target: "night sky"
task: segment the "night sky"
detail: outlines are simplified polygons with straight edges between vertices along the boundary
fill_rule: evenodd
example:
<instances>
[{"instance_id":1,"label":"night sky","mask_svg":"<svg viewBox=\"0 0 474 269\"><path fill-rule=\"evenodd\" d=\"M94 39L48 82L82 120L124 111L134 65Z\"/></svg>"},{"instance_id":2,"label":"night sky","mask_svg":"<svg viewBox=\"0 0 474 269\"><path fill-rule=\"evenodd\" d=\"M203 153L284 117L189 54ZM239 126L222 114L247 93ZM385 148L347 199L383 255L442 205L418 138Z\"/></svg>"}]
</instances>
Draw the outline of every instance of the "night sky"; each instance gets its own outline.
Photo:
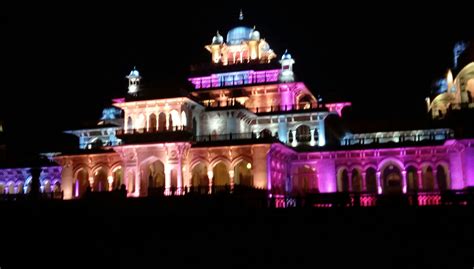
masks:
<instances>
[{"instance_id":1,"label":"night sky","mask_svg":"<svg viewBox=\"0 0 474 269\"><path fill-rule=\"evenodd\" d=\"M46 136L77 125L81 120L98 119L103 107L110 104L110 99L124 96L128 90L126 76L135 64L144 78L143 83L156 86L158 91L174 90L185 84L190 64L209 62L210 56L203 46L209 44L217 29L224 36L231 27L238 25L238 11L243 7L245 19L243 23L251 27L255 25L279 57L287 48L296 61L295 70L298 80L304 81L314 93L319 93L327 100L353 101L353 111L369 118L403 118L415 113L423 113L425 97L429 95L433 81L444 74L452 64L452 45L459 40L473 38L474 32L468 29L469 15L462 9L456 10L456 17L449 14L446 6L417 7L408 5L341 4L296 3L292 5L284 5L271 2L264 2L219 8L184 4L178 7L130 5L104 7L92 6L41 6L24 9L5 9L0 12L1 53L0 66L2 75L0 112L8 131L14 134L28 132L28 136ZM16 138L24 139L25 135Z\"/></svg>"}]
</instances>

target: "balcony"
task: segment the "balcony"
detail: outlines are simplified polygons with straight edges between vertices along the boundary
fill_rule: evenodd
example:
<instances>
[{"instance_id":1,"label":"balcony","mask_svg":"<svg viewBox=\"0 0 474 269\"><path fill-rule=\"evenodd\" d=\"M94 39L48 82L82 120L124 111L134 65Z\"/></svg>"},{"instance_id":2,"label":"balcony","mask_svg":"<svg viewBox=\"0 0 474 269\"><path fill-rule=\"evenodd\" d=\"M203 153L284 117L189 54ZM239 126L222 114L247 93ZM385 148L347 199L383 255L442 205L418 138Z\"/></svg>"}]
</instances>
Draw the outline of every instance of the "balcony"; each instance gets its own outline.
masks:
<instances>
[{"instance_id":1,"label":"balcony","mask_svg":"<svg viewBox=\"0 0 474 269\"><path fill-rule=\"evenodd\" d=\"M117 130L116 136L122 140L122 144L138 144L145 143L168 142L172 142L191 141L193 136L191 130L185 126L175 126L171 129L164 130L152 129L130 129L126 130L122 129Z\"/></svg>"}]
</instances>

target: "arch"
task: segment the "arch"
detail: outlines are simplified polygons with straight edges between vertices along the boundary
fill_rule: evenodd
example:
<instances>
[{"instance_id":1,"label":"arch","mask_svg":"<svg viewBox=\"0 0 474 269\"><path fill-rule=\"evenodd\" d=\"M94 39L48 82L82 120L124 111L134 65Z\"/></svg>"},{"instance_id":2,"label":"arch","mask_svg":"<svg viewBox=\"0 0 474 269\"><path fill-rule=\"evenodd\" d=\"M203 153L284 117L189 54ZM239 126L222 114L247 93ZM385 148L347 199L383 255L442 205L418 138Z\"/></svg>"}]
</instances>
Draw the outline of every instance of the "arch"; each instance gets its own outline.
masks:
<instances>
[{"instance_id":1,"label":"arch","mask_svg":"<svg viewBox=\"0 0 474 269\"><path fill-rule=\"evenodd\" d=\"M91 172L94 176L99 170L103 169L107 172L109 171L108 164L104 162L100 162L100 163L95 164L91 169L92 172Z\"/></svg>"},{"instance_id":2,"label":"arch","mask_svg":"<svg viewBox=\"0 0 474 269\"><path fill-rule=\"evenodd\" d=\"M190 164L190 170L191 170L197 165L201 164L201 163L206 165L207 167L208 163L208 162L206 158L202 157L195 157Z\"/></svg>"},{"instance_id":3,"label":"arch","mask_svg":"<svg viewBox=\"0 0 474 269\"><path fill-rule=\"evenodd\" d=\"M191 166L191 172L192 176L191 181L191 185L194 187L204 187L206 188L206 190L209 185L209 179L207 173L208 170L206 164L201 162L198 162Z\"/></svg>"},{"instance_id":4,"label":"arch","mask_svg":"<svg viewBox=\"0 0 474 269\"><path fill-rule=\"evenodd\" d=\"M310 109L316 107L316 102L313 97L309 94L303 93L298 98L298 109Z\"/></svg>"},{"instance_id":5,"label":"arch","mask_svg":"<svg viewBox=\"0 0 474 269\"><path fill-rule=\"evenodd\" d=\"M127 125L127 130L133 130L133 121L131 116L128 116Z\"/></svg>"},{"instance_id":6,"label":"arch","mask_svg":"<svg viewBox=\"0 0 474 269\"><path fill-rule=\"evenodd\" d=\"M339 192L347 192L350 190L349 185L349 179L347 167L340 167L337 174L337 187Z\"/></svg>"},{"instance_id":7,"label":"arch","mask_svg":"<svg viewBox=\"0 0 474 269\"><path fill-rule=\"evenodd\" d=\"M177 110L171 110L170 113L169 126L170 130L174 130L181 125L180 115L179 114Z\"/></svg>"},{"instance_id":8,"label":"arch","mask_svg":"<svg viewBox=\"0 0 474 269\"><path fill-rule=\"evenodd\" d=\"M231 167L236 167L240 162L251 163L252 165L252 157L250 156L245 155L241 155L237 157L238 158L233 159L231 163Z\"/></svg>"},{"instance_id":9,"label":"arch","mask_svg":"<svg viewBox=\"0 0 474 269\"><path fill-rule=\"evenodd\" d=\"M387 158L383 160L379 163L379 164L377 168L378 171L383 171L385 167L392 164L392 165L396 165L401 170L399 171L403 171L405 166L404 166L403 162L396 158Z\"/></svg>"},{"instance_id":10,"label":"arch","mask_svg":"<svg viewBox=\"0 0 474 269\"><path fill-rule=\"evenodd\" d=\"M366 191L370 193L377 193L377 179L376 175L377 171L375 166L369 165L371 166L366 166L366 179L365 177L366 185Z\"/></svg>"},{"instance_id":11,"label":"arch","mask_svg":"<svg viewBox=\"0 0 474 269\"><path fill-rule=\"evenodd\" d=\"M187 112L183 111L181 113L181 125L185 127L187 126L187 118L186 113Z\"/></svg>"},{"instance_id":12,"label":"arch","mask_svg":"<svg viewBox=\"0 0 474 269\"><path fill-rule=\"evenodd\" d=\"M361 192L362 190L362 176L360 168L353 168L351 174L351 182L352 190L350 191L357 192Z\"/></svg>"},{"instance_id":13,"label":"arch","mask_svg":"<svg viewBox=\"0 0 474 269\"><path fill-rule=\"evenodd\" d=\"M407 164L406 172L407 188L407 192L414 192L418 190L418 180L419 182L418 176L417 169L415 165L411 164Z\"/></svg>"},{"instance_id":14,"label":"arch","mask_svg":"<svg viewBox=\"0 0 474 269\"><path fill-rule=\"evenodd\" d=\"M43 192L46 193L51 193L52 191L51 184L50 180L47 179L43 181Z\"/></svg>"},{"instance_id":15,"label":"arch","mask_svg":"<svg viewBox=\"0 0 474 269\"><path fill-rule=\"evenodd\" d=\"M382 181L383 193L401 193L402 191L402 169L395 163L391 162L387 162L386 165L383 166L383 170L381 172Z\"/></svg>"},{"instance_id":16,"label":"arch","mask_svg":"<svg viewBox=\"0 0 474 269\"><path fill-rule=\"evenodd\" d=\"M120 189L121 185L124 183L123 178L123 171L121 166L118 166L111 170L113 179L112 188L113 190L118 189Z\"/></svg>"},{"instance_id":17,"label":"arch","mask_svg":"<svg viewBox=\"0 0 474 269\"><path fill-rule=\"evenodd\" d=\"M22 181L18 181L20 182L17 182L17 193L22 194L24 193L24 183Z\"/></svg>"},{"instance_id":18,"label":"arch","mask_svg":"<svg viewBox=\"0 0 474 269\"><path fill-rule=\"evenodd\" d=\"M73 187L73 195L76 197L81 197L86 191L89 186L89 176L88 169L82 168L78 168L80 169L76 171L74 179L75 179Z\"/></svg>"},{"instance_id":19,"label":"arch","mask_svg":"<svg viewBox=\"0 0 474 269\"><path fill-rule=\"evenodd\" d=\"M94 179L93 184L93 191L97 192L101 192L108 191L109 189L108 178L107 180L108 174L108 170L106 167L102 166L98 168L93 172Z\"/></svg>"},{"instance_id":20,"label":"arch","mask_svg":"<svg viewBox=\"0 0 474 269\"><path fill-rule=\"evenodd\" d=\"M436 180L439 192L440 191L445 191L449 189L449 182L448 173L444 166L440 164L436 166Z\"/></svg>"},{"instance_id":21,"label":"arch","mask_svg":"<svg viewBox=\"0 0 474 269\"><path fill-rule=\"evenodd\" d=\"M217 162L213 167L213 186L219 186L217 187L224 186L229 186L230 184L230 179L228 165L227 166L225 162Z\"/></svg>"},{"instance_id":22,"label":"arch","mask_svg":"<svg viewBox=\"0 0 474 269\"><path fill-rule=\"evenodd\" d=\"M56 181L52 186L52 192L56 193L60 193L61 191L61 185L59 181Z\"/></svg>"},{"instance_id":23,"label":"arch","mask_svg":"<svg viewBox=\"0 0 474 269\"><path fill-rule=\"evenodd\" d=\"M307 142L311 141L311 134L310 127L304 124L299 126L296 129L296 135L295 135L297 143L298 142Z\"/></svg>"},{"instance_id":24,"label":"arch","mask_svg":"<svg viewBox=\"0 0 474 269\"><path fill-rule=\"evenodd\" d=\"M157 118L155 114L153 113L152 112L149 116L149 121L148 125L149 123L148 131L151 132L155 132L157 129Z\"/></svg>"},{"instance_id":25,"label":"arch","mask_svg":"<svg viewBox=\"0 0 474 269\"><path fill-rule=\"evenodd\" d=\"M15 183L12 181L11 181L7 183L7 189L6 189L8 194L15 194Z\"/></svg>"},{"instance_id":26,"label":"arch","mask_svg":"<svg viewBox=\"0 0 474 269\"><path fill-rule=\"evenodd\" d=\"M158 131L165 131L169 128L166 125L166 114L164 112L160 112L162 113L159 113L158 118Z\"/></svg>"},{"instance_id":27,"label":"arch","mask_svg":"<svg viewBox=\"0 0 474 269\"><path fill-rule=\"evenodd\" d=\"M161 188L165 187L165 167L163 162L155 157L151 157L146 161L142 162L141 169L141 173L145 180L146 179L148 184L148 188Z\"/></svg>"},{"instance_id":28,"label":"arch","mask_svg":"<svg viewBox=\"0 0 474 269\"><path fill-rule=\"evenodd\" d=\"M234 170L234 184L243 186L248 187L252 187L253 185L253 176L251 166L251 162L248 161L243 158L241 158L239 162L233 164ZM250 168L249 166L248 164L250 164Z\"/></svg>"},{"instance_id":29,"label":"arch","mask_svg":"<svg viewBox=\"0 0 474 269\"><path fill-rule=\"evenodd\" d=\"M225 164L225 166L230 167L232 162L227 158L221 155L214 158L209 164L210 168L213 170L216 165L221 162Z\"/></svg>"},{"instance_id":30,"label":"arch","mask_svg":"<svg viewBox=\"0 0 474 269\"><path fill-rule=\"evenodd\" d=\"M146 118L144 114L142 113L140 113L137 118L134 126L137 131L141 133L145 131L146 125Z\"/></svg>"},{"instance_id":31,"label":"arch","mask_svg":"<svg viewBox=\"0 0 474 269\"><path fill-rule=\"evenodd\" d=\"M264 129L260 131L259 134L259 138L268 138L272 137L272 132L268 129Z\"/></svg>"},{"instance_id":32,"label":"arch","mask_svg":"<svg viewBox=\"0 0 474 269\"><path fill-rule=\"evenodd\" d=\"M301 194L307 193L312 190L317 189L317 175L316 170L312 167L306 164L306 165L301 166L297 167L293 174L292 181L292 188L294 192Z\"/></svg>"},{"instance_id":33,"label":"arch","mask_svg":"<svg viewBox=\"0 0 474 269\"><path fill-rule=\"evenodd\" d=\"M431 164L424 164L422 167L422 186L424 191L434 191L435 189L435 183L434 172L432 167Z\"/></svg>"}]
</instances>

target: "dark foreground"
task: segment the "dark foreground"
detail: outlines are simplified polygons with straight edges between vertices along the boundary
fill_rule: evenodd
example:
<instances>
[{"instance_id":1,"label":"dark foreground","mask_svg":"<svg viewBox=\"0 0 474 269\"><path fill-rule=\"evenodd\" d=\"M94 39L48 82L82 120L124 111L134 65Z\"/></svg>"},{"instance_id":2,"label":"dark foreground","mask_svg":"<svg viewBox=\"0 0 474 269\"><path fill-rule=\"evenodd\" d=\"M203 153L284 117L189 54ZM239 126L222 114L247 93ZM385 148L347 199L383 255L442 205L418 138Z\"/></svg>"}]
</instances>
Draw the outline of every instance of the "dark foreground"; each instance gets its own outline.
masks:
<instances>
[{"instance_id":1,"label":"dark foreground","mask_svg":"<svg viewBox=\"0 0 474 269\"><path fill-rule=\"evenodd\" d=\"M85 201L45 201L33 203L26 201L0 203L1 218L0 223L0 265L2 269L15 268L166 268L181 268L186 265L200 268L217 267L266 268L270 267L287 268L474 268L473 225L473 207L423 207L323 208L268 209L244 206L239 200L230 200L218 198L177 199L124 199Z\"/></svg>"}]
</instances>

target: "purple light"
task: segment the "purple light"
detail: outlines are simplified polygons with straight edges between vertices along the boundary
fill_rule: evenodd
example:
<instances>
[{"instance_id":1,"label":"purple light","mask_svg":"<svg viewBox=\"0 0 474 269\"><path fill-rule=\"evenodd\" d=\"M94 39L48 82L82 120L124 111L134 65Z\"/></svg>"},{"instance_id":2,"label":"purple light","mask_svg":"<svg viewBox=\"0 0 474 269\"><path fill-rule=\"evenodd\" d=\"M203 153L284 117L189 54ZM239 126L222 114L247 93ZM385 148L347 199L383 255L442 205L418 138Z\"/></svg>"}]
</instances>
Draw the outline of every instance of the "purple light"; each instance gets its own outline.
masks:
<instances>
[{"instance_id":1,"label":"purple light","mask_svg":"<svg viewBox=\"0 0 474 269\"><path fill-rule=\"evenodd\" d=\"M209 76L189 78L188 80L193 84L195 89L217 88L227 86L246 85L258 83L267 83L278 82L279 69L271 69L273 70L256 71L252 70L240 71L239 72L221 73L213 74Z\"/></svg>"}]
</instances>

